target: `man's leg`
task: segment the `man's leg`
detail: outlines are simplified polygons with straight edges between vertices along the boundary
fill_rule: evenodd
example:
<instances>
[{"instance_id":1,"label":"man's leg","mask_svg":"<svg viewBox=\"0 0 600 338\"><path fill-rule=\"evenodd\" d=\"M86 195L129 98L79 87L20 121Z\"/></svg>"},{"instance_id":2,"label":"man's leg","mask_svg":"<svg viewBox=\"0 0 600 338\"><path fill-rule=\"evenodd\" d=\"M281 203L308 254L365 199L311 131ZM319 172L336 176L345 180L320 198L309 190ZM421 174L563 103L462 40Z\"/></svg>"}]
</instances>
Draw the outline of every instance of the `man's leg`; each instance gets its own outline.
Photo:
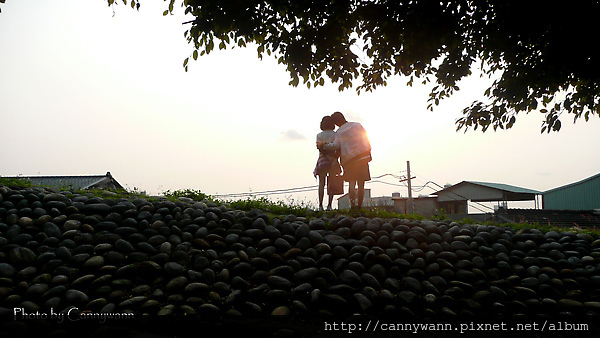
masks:
<instances>
[{"instance_id":1,"label":"man's leg","mask_svg":"<svg viewBox=\"0 0 600 338\"><path fill-rule=\"evenodd\" d=\"M357 181L358 189L357 195L358 207L361 208L362 208L364 197L364 189L365 181Z\"/></svg>"},{"instance_id":2,"label":"man's leg","mask_svg":"<svg viewBox=\"0 0 600 338\"><path fill-rule=\"evenodd\" d=\"M356 180L350 180L349 183L349 193L350 203L351 207L355 207L357 202Z\"/></svg>"},{"instance_id":3,"label":"man's leg","mask_svg":"<svg viewBox=\"0 0 600 338\"><path fill-rule=\"evenodd\" d=\"M329 198L328 201L328 205L326 210L329 211L333 210L332 209L332 205L334 197L334 195L329 195L328 198Z\"/></svg>"}]
</instances>

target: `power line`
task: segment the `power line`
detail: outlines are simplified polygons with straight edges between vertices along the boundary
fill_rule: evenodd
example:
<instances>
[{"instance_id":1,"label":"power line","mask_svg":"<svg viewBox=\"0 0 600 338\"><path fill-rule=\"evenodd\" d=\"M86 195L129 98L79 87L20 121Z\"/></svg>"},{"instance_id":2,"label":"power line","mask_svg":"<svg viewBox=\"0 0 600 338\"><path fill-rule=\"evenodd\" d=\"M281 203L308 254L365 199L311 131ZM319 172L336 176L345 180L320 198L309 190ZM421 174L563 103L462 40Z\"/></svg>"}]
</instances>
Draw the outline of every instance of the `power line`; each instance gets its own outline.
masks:
<instances>
[{"instance_id":1,"label":"power line","mask_svg":"<svg viewBox=\"0 0 600 338\"><path fill-rule=\"evenodd\" d=\"M311 186L299 187L294 188L282 189L263 191L255 192L249 191L251 192L236 193L226 194L212 195L215 197L247 197L251 196L272 195L290 193L304 192L313 190L318 189L318 185Z\"/></svg>"},{"instance_id":2,"label":"power line","mask_svg":"<svg viewBox=\"0 0 600 338\"><path fill-rule=\"evenodd\" d=\"M263 196L283 194L315 191L318 190L318 185L313 185L311 186L297 187L293 188L281 189L262 191L252 192L254 191L236 193L224 194L217 194L212 196L219 198L237 198L242 197ZM378 183L392 186L401 187L406 187L406 183L400 184L387 182L377 179L389 176L393 177L397 179L405 179L405 177L396 175L391 173L387 173L389 174L385 174L373 177L372 181L367 181L366 184ZM416 186L421 188L419 189L413 189L413 191L418 192L422 191L426 186Z\"/></svg>"},{"instance_id":3,"label":"power line","mask_svg":"<svg viewBox=\"0 0 600 338\"><path fill-rule=\"evenodd\" d=\"M369 184L372 183L380 183L392 186L403 187L403 185L394 183L386 182L378 180L374 180L370 181L365 182Z\"/></svg>"},{"instance_id":4,"label":"power line","mask_svg":"<svg viewBox=\"0 0 600 338\"><path fill-rule=\"evenodd\" d=\"M318 185L314 185L310 186L298 187L293 188L270 190L254 192L251 191L247 192L224 194L218 194L212 196L219 198L234 198L243 197L262 196L295 193L314 191L318 190ZM378 180L376 179L382 178L387 176L391 176L397 178L398 176L391 173L385 174L373 177L374 180L366 182L369 183L379 183L398 186L402 186L400 185L391 183Z\"/></svg>"},{"instance_id":5,"label":"power line","mask_svg":"<svg viewBox=\"0 0 600 338\"><path fill-rule=\"evenodd\" d=\"M310 186L296 187L292 188L269 190L253 192L254 191L225 194L212 195L218 198L237 198L276 195L316 191L318 190L318 185L312 185ZM372 181L367 181L368 184L376 183L399 187L408 187L405 176L398 175L407 171L403 170L396 173L388 173L372 177ZM434 185L444 190L444 187L429 179L425 184L417 186L412 186L411 190L415 192L420 192L426 188L436 190L429 185ZM380 179L388 176L400 180L401 184L386 182L378 179ZM452 194L456 195L455 200L467 199L467 198L452 191ZM492 210L494 209L481 203L470 201L473 203L488 209ZM473 205L471 206L484 213L485 211ZM420 176L420 175L412 171L416 176ZM348 186L346 182L344 186Z\"/></svg>"},{"instance_id":6,"label":"power line","mask_svg":"<svg viewBox=\"0 0 600 338\"><path fill-rule=\"evenodd\" d=\"M218 198L237 198L276 195L318 191L318 185L310 185L312 186L297 187L291 188L270 190L254 192L253 191L237 193L223 194L212 195ZM397 175L407 171L403 170L396 173L388 173L373 177L371 181L367 181L368 184L377 183L399 187L409 187L406 183L406 176ZM419 192L426 188L435 189L428 185L432 184L444 190L444 187L433 181L428 181L424 184L419 186L412 186L410 191ZM388 176L400 180L401 184L386 182L378 179L383 178ZM472 204L476 204L487 209L493 210L494 209L478 202L471 201ZM454 200L468 199L464 196L453 192L451 193L457 196ZM486 212L483 210L474 205L470 205L474 208L482 212ZM416 176L420 176L420 175L412 171Z\"/></svg>"}]
</instances>

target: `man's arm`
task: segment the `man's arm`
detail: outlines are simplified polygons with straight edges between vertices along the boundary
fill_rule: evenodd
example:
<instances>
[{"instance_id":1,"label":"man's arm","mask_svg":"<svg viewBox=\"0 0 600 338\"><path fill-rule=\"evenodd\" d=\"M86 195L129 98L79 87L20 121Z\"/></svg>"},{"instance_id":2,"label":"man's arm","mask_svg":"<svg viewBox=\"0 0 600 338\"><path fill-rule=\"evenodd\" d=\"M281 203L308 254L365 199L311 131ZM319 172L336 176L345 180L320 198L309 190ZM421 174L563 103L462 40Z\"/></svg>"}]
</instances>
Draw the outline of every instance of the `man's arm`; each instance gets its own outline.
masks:
<instances>
[{"instance_id":1,"label":"man's arm","mask_svg":"<svg viewBox=\"0 0 600 338\"><path fill-rule=\"evenodd\" d=\"M340 148L340 142L338 138L336 137L334 141L331 143L323 144L321 148L319 149L326 150L339 150Z\"/></svg>"}]
</instances>

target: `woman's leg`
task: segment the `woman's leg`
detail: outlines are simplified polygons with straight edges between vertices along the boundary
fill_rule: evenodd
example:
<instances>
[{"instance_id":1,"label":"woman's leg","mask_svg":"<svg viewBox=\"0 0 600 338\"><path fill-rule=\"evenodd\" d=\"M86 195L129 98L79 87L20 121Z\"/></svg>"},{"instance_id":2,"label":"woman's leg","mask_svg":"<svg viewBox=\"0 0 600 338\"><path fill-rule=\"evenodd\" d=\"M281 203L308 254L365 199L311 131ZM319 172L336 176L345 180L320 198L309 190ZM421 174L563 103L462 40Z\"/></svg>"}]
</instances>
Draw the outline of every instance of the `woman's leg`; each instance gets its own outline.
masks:
<instances>
[{"instance_id":1,"label":"woman's leg","mask_svg":"<svg viewBox=\"0 0 600 338\"><path fill-rule=\"evenodd\" d=\"M319 175L319 185L318 189L319 199L319 210L323 210L323 204L325 185L326 179L326 175L320 174Z\"/></svg>"},{"instance_id":2,"label":"woman's leg","mask_svg":"<svg viewBox=\"0 0 600 338\"><path fill-rule=\"evenodd\" d=\"M327 211L333 210L332 209L332 203L334 196L333 194L330 194L329 189L329 181L333 175L334 176L336 175L329 173L327 177L328 191L328 202Z\"/></svg>"}]
</instances>

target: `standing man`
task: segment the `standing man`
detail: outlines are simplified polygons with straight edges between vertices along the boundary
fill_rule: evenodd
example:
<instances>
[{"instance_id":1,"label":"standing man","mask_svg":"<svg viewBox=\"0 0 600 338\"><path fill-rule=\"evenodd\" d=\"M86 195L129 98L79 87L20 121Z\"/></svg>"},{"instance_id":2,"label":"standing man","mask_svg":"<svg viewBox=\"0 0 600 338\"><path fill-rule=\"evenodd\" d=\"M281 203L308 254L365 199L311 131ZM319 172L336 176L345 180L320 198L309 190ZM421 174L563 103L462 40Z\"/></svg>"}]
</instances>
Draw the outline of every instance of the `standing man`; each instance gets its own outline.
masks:
<instances>
[{"instance_id":1,"label":"standing man","mask_svg":"<svg viewBox=\"0 0 600 338\"><path fill-rule=\"evenodd\" d=\"M340 149L341 153L340 161L344 171L343 176L345 181L349 181L349 191L350 203L352 208L356 207L361 208L364 200L364 187L365 181L371 180L369 168L369 163L371 160L371 146L366 131L360 123L356 122L347 122L342 112L335 112L331 117L334 123L339 127L336 133L334 142L324 145L324 149L329 150Z\"/></svg>"}]
</instances>

